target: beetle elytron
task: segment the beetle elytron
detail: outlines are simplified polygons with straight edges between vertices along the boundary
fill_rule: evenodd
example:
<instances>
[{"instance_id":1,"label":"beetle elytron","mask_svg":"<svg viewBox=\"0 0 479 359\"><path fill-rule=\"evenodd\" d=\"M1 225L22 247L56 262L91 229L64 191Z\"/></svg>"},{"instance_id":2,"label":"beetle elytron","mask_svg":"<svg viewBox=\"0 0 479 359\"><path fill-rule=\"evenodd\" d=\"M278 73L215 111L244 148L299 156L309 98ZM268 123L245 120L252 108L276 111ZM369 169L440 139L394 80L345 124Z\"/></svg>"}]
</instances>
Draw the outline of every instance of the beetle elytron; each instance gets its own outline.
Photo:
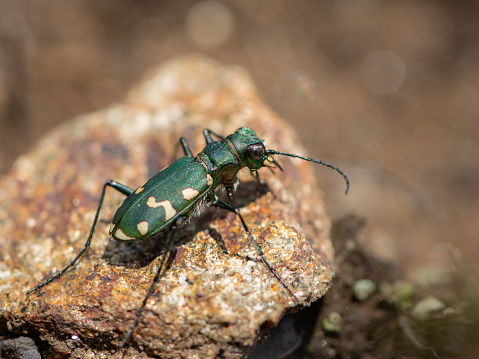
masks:
<instances>
[{"instance_id":1,"label":"beetle elytron","mask_svg":"<svg viewBox=\"0 0 479 359\"><path fill-rule=\"evenodd\" d=\"M107 187L112 187L127 197L114 215L109 232L113 239L120 241L133 241L143 239L163 230L170 231L166 250L163 255L155 277L143 301L136 318L120 345L121 349L132 333L150 296L159 277L168 251L173 244L175 229L183 224L191 217L200 214L204 206L212 206L233 212L238 216L253 247L264 263L293 299L297 301L296 296L268 262L237 208L229 202L218 198L215 193L217 186L223 185L230 200L237 181L237 172L245 167L256 173L259 182L258 170L263 167L276 167L281 168L272 155L283 155L317 163L332 168L341 174L346 182L346 194L349 188L349 178L338 168L322 161L265 148L264 144L251 129L243 127L224 138L205 128L204 135L207 144L201 153L194 157L185 139L180 139L185 156L175 161L138 188L133 189L110 179L104 184L94 220L87 240L83 248L73 261L57 274L28 291L27 295L51 282L70 269L90 246ZM221 140L213 141L212 135Z\"/></svg>"}]
</instances>

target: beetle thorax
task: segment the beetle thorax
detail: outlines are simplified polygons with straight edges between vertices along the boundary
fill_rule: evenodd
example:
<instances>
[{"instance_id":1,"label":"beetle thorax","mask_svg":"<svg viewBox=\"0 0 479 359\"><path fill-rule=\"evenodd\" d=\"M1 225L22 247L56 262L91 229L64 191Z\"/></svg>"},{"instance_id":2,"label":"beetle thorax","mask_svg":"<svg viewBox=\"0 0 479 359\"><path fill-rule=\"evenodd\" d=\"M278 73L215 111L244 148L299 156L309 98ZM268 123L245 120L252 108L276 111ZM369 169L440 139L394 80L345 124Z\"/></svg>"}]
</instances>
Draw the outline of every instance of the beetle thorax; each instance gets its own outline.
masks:
<instances>
[{"instance_id":1,"label":"beetle thorax","mask_svg":"<svg viewBox=\"0 0 479 359\"><path fill-rule=\"evenodd\" d=\"M220 183L234 183L236 180L236 176L238 172L243 166L241 160L224 141L220 142L215 142L208 144L202 152L198 155L198 159L204 164L208 171L213 177L218 178Z\"/></svg>"}]
</instances>

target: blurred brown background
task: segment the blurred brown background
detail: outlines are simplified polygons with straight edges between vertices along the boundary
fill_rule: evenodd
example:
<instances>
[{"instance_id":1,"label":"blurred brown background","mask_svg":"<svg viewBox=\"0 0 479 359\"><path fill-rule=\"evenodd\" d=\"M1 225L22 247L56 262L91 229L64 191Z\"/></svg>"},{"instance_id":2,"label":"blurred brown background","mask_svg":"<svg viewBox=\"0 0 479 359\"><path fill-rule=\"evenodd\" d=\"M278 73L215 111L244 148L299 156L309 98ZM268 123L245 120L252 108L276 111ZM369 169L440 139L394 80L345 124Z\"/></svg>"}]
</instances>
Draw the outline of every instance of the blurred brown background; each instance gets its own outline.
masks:
<instances>
[{"instance_id":1,"label":"blurred brown background","mask_svg":"<svg viewBox=\"0 0 479 359\"><path fill-rule=\"evenodd\" d=\"M65 120L121 100L126 92L149 67L172 57L193 52L201 52L224 63L243 66L250 73L266 103L297 128L310 155L335 164L348 173L351 180L351 193L344 197L344 182L336 173L318 166L317 172L333 220L349 212L367 218L363 241L374 253L403 267L409 275L418 280L439 280L461 268L467 268L472 278L477 271L479 221L478 217L479 139L479 1L388 0L267 1L235 0L224 1L92 0L79 1L47 0L26 1L0 0L0 173L6 173L15 158L28 151L44 133Z\"/></svg>"}]
</instances>

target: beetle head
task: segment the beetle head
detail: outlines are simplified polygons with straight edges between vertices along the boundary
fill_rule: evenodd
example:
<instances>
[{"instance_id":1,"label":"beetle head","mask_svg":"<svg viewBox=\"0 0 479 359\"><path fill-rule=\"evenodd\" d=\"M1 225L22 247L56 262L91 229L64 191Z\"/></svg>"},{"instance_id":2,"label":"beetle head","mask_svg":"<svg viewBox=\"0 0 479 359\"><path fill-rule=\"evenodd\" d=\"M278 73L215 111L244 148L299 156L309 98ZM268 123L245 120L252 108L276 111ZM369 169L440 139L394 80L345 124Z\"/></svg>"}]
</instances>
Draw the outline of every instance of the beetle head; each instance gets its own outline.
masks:
<instances>
[{"instance_id":1,"label":"beetle head","mask_svg":"<svg viewBox=\"0 0 479 359\"><path fill-rule=\"evenodd\" d=\"M277 163L273 157L273 155L282 155L316 163L330 168L342 175L346 183L346 193L348 193L349 187L349 180L345 173L335 166L320 160L315 159L278 151L271 149L266 149L262 140L258 138L254 131L247 127L243 127L236 130L235 133L226 137L230 142L234 148L237 156L241 159L243 165L249 168L250 170L255 171L263 167L278 168L282 170L281 166ZM263 164L267 160L274 165Z\"/></svg>"},{"instance_id":2,"label":"beetle head","mask_svg":"<svg viewBox=\"0 0 479 359\"><path fill-rule=\"evenodd\" d=\"M246 127L242 127L236 130L234 134L227 136L227 138L231 143L235 149L243 164L245 166L252 170L257 170L262 167L264 161L267 157L265 147L262 140L258 138L254 131Z\"/></svg>"}]
</instances>

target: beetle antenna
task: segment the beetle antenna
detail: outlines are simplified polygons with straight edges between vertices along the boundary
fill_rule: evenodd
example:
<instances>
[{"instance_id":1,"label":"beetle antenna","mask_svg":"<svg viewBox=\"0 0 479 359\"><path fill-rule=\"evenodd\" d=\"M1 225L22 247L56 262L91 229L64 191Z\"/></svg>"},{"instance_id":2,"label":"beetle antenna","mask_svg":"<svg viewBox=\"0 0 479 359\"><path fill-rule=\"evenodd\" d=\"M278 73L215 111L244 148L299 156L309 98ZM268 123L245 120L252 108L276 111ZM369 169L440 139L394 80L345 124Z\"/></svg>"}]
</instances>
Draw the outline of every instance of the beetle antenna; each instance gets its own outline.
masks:
<instances>
[{"instance_id":1,"label":"beetle antenna","mask_svg":"<svg viewBox=\"0 0 479 359\"><path fill-rule=\"evenodd\" d=\"M349 180L346 174L341 170L337 167L333 165L323 161L306 157L298 156L300 155L286 153L277 151L270 149L268 149L264 152L268 155L282 155L300 159L313 162L319 164L323 165L330 168L334 170L342 175L346 183L346 188L345 193L347 194L349 190Z\"/></svg>"}]
</instances>

